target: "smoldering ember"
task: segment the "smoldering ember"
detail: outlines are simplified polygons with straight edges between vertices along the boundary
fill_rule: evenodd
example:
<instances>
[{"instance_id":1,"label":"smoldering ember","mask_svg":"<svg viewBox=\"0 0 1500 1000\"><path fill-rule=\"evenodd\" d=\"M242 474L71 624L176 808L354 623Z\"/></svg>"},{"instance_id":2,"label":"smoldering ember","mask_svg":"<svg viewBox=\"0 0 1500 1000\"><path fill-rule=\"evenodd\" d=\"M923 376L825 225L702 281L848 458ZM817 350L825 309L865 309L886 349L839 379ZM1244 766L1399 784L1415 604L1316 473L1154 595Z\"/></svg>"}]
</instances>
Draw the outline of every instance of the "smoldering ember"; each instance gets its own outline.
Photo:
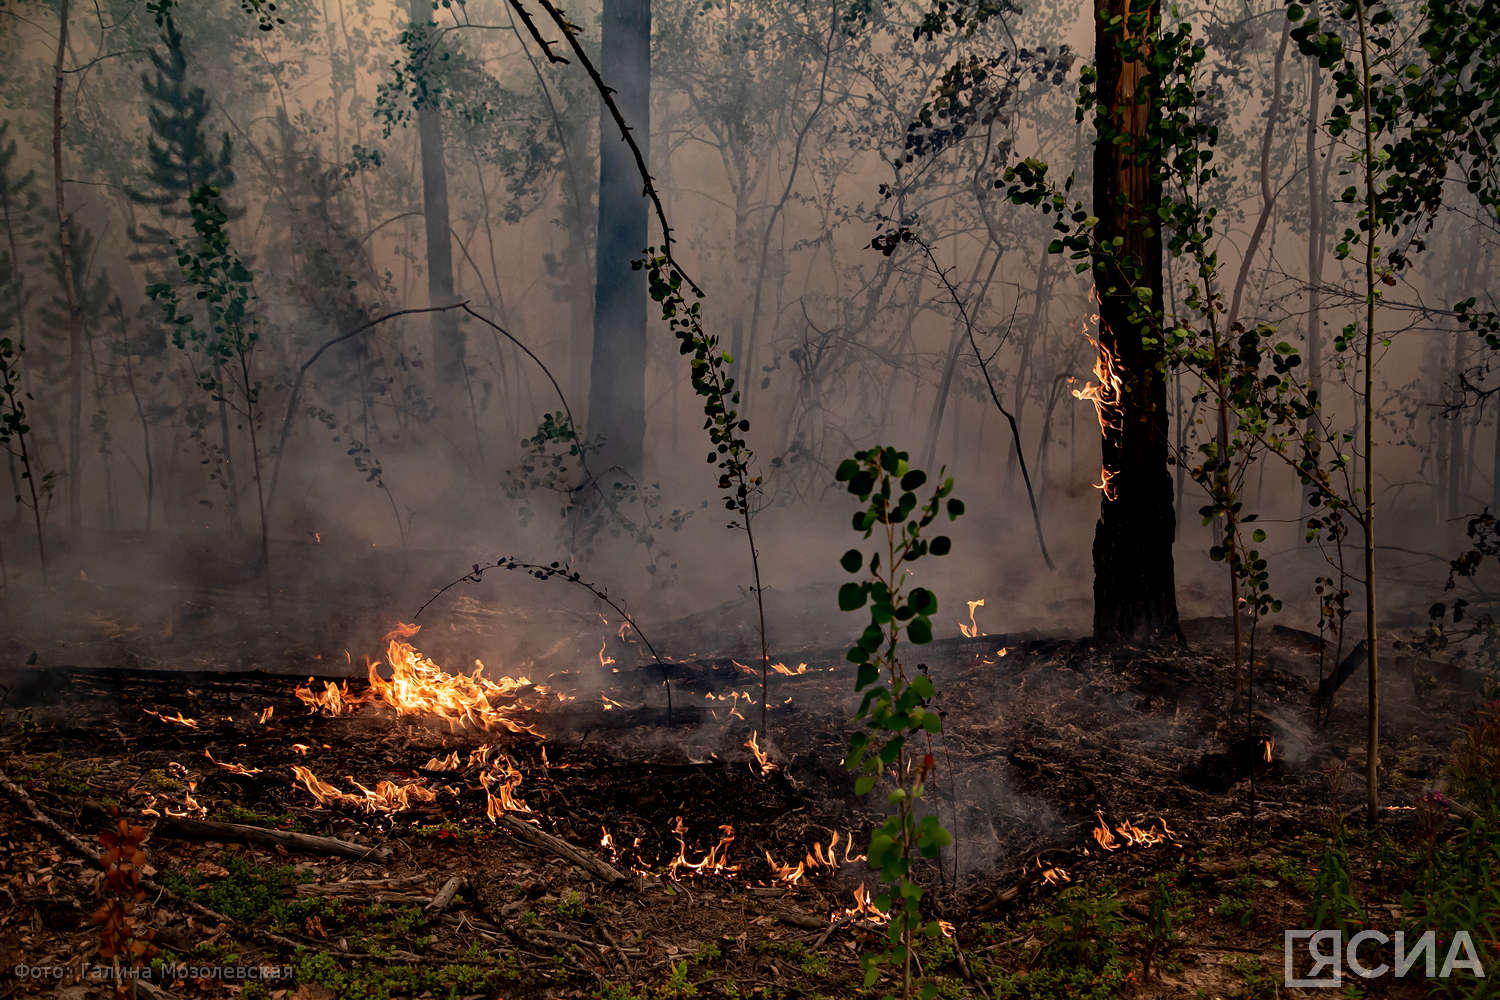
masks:
<instances>
[{"instance_id":1,"label":"smoldering ember","mask_svg":"<svg viewBox=\"0 0 1500 1000\"><path fill-rule=\"evenodd\" d=\"M10 499L0 513L0 997L278 1000L1259 999L1303 996L1500 998L1500 253L1500 7L1485 0L1281 0L1172 4L1149 0L505 0L0 0L0 434Z\"/></svg>"}]
</instances>

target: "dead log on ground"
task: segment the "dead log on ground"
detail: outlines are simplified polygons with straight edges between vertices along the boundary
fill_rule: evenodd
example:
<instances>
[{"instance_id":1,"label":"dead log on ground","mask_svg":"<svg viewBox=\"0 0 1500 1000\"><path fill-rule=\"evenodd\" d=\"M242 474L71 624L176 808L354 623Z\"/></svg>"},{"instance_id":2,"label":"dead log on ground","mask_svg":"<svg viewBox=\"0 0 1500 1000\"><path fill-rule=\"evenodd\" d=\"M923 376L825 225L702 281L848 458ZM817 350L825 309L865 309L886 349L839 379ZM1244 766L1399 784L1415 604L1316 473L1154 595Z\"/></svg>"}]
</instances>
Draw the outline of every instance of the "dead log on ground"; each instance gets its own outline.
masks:
<instances>
[{"instance_id":1,"label":"dead log on ground","mask_svg":"<svg viewBox=\"0 0 1500 1000\"><path fill-rule=\"evenodd\" d=\"M200 820L183 817L165 816L157 823L156 832L162 836L184 839L230 841L256 843L313 853L329 854L360 860L371 859L388 860L392 853L386 848L369 847L334 838L243 824Z\"/></svg>"},{"instance_id":2,"label":"dead log on ground","mask_svg":"<svg viewBox=\"0 0 1500 1000\"><path fill-rule=\"evenodd\" d=\"M496 818L496 822L522 840L548 851L609 885L616 885L628 881L627 876L598 857L577 848L565 841L511 815L502 813Z\"/></svg>"},{"instance_id":3,"label":"dead log on ground","mask_svg":"<svg viewBox=\"0 0 1500 1000\"><path fill-rule=\"evenodd\" d=\"M427 912L431 914L441 913L451 902L464 883L464 877L460 875L455 875L448 880L426 906Z\"/></svg>"}]
</instances>

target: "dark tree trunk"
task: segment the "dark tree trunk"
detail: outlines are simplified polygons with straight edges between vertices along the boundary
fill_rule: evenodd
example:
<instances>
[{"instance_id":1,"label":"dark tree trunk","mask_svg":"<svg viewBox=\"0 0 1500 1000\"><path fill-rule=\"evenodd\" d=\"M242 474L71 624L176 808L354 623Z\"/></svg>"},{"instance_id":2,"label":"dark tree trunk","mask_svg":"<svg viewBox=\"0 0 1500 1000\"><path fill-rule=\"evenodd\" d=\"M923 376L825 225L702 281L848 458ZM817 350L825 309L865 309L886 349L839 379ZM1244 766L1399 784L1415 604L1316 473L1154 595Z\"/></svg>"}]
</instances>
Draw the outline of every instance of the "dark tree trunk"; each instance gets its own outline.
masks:
<instances>
[{"instance_id":1,"label":"dark tree trunk","mask_svg":"<svg viewBox=\"0 0 1500 1000\"><path fill-rule=\"evenodd\" d=\"M1323 238L1323 210L1327 189L1327 164L1318 164L1317 145L1321 123L1320 110L1322 75L1316 59L1308 59L1309 110L1305 134L1305 147L1308 217L1307 253L1308 299L1306 334L1308 353L1308 394L1311 399L1321 402L1322 378L1321 285L1325 246ZM1316 413L1310 413L1306 422L1305 432L1311 459L1316 464L1320 459L1320 430ZM1307 490L1302 490L1300 518L1304 522L1310 511Z\"/></svg>"},{"instance_id":2,"label":"dark tree trunk","mask_svg":"<svg viewBox=\"0 0 1500 1000\"><path fill-rule=\"evenodd\" d=\"M1094 272L1100 295L1100 369L1106 386L1101 408L1102 497L1093 550L1096 637L1152 639L1178 632L1173 555L1175 516L1168 464L1168 416L1165 379L1160 348L1146 343L1157 338L1163 298L1161 234L1150 214L1162 197L1160 171L1144 160L1149 124L1159 112L1154 83L1144 77L1144 65L1122 58L1120 30L1109 28L1110 19L1123 17L1126 33L1154 35L1160 18L1157 0L1095 0L1098 90L1102 104L1094 161L1098 246L1108 246L1117 237L1123 240L1118 260L1096 251ZM1143 307L1134 293L1138 287L1150 290L1149 306Z\"/></svg>"},{"instance_id":3,"label":"dark tree trunk","mask_svg":"<svg viewBox=\"0 0 1500 1000\"><path fill-rule=\"evenodd\" d=\"M59 7L59 22L54 70L52 147L61 280L68 316L68 351L69 361L67 423L67 520L69 530L76 534L81 527L82 401L83 337L71 262L69 224L65 203L62 146L62 115L64 84L64 56L67 49L70 7L68 0L62 0Z\"/></svg>"},{"instance_id":4,"label":"dark tree trunk","mask_svg":"<svg viewBox=\"0 0 1500 1000\"><path fill-rule=\"evenodd\" d=\"M588 425L593 434L605 436L602 468L618 466L635 476L641 470L645 431L646 295L645 274L630 267L646 246L648 206L633 157L607 110L600 111L600 165L593 348L591 360ZM649 163L651 10L649 0L605 0L602 17L601 74L616 91L617 104Z\"/></svg>"},{"instance_id":5,"label":"dark tree trunk","mask_svg":"<svg viewBox=\"0 0 1500 1000\"><path fill-rule=\"evenodd\" d=\"M435 105L425 100L417 112L425 226L429 305L447 305L456 301L453 268L447 181L441 114ZM432 359L436 383L440 390L459 390L464 382L465 345L456 310L432 313L433 329ZM415 26L432 24L432 6L429 0L410 0L410 18ZM452 426L457 427L456 413L448 413ZM453 395L444 392L443 398L452 399Z\"/></svg>"}]
</instances>

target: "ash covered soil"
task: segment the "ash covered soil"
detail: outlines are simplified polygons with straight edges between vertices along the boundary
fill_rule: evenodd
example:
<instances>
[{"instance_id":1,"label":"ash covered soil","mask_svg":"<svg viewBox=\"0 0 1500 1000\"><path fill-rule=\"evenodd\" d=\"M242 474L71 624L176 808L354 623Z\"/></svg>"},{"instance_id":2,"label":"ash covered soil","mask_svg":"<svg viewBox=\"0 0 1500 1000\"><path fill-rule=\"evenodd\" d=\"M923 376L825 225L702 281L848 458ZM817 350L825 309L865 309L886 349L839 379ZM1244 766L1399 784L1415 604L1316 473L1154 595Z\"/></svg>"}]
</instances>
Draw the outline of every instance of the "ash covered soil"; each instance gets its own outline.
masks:
<instances>
[{"instance_id":1,"label":"ash covered soil","mask_svg":"<svg viewBox=\"0 0 1500 1000\"><path fill-rule=\"evenodd\" d=\"M73 614L50 622L43 647L10 610L2 746L12 806L0 813L0 967L69 968L61 980L0 979L0 996L110 996L109 984L74 974L100 963L100 866L86 856L121 819L148 832L139 925L158 957L208 968L263 964L291 969L291 978L249 985L207 977L145 981L147 995L329 997L853 996L863 983L858 955L884 935L855 893L873 882L859 855L876 815L841 765L856 702L830 591L779 597L806 617L805 640L773 650L766 740L747 746L761 713L759 663L726 609L655 630L661 665L597 614L489 605L470 590L429 611L410 644L450 670L466 671L501 645L485 676L524 675L533 683L495 701L525 733L398 712L373 698L335 715L295 694L309 672L311 696L339 683L347 701L369 698L362 657L388 660L379 608L391 595L323 590L319 608L302 599L271 616L235 588L195 596L151 620L128 613L140 596L75 579ZM955 850L922 869L931 910L957 934L929 945L924 970L957 996L1004 995L1047 945L1046 915L1068 887L1109 885L1129 915L1143 913L1151 877L1169 871L1200 899L1167 968L1119 985L1122 996L1257 996L1254 965L1279 971L1281 928L1305 926L1297 880L1335 811L1357 812L1363 755L1363 671L1344 688L1325 727L1314 726L1313 696L1323 672L1314 636L1262 626L1256 639L1254 701L1236 706L1228 620L1195 620L1184 625L1185 645L1142 650L1065 637L988 635L943 639L917 651L908 668L931 671L945 723L927 799L956 837ZM1387 836L1414 838L1415 797L1439 780L1453 732L1480 698L1478 678L1390 656L1385 677ZM373 851L363 858L335 856L311 842L270 843L176 821L173 816L339 839ZM297 768L325 783L322 803ZM592 858L614 867L618 881L588 866ZM512 811L492 821L501 789ZM1222 901L1249 895L1249 914ZM519 821L556 839L525 837ZM433 906L456 876L457 895Z\"/></svg>"}]
</instances>

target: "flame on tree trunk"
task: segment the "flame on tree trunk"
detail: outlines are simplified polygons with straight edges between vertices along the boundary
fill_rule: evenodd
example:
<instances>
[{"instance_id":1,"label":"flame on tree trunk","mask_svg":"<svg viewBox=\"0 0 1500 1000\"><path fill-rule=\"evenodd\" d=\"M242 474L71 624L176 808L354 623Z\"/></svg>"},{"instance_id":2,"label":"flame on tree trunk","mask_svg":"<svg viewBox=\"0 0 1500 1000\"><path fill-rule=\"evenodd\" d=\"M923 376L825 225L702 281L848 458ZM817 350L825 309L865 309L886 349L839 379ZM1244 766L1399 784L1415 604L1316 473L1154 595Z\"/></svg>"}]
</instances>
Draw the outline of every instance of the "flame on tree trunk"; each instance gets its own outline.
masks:
<instances>
[{"instance_id":1,"label":"flame on tree trunk","mask_svg":"<svg viewBox=\"0 0 1500 1000\"><path fill-rule=\"evenodd\" d=\"M1100 139L1096 142L1094 189L1097 246L1110 246L1117 236L1123 243L1112 253L1095 252L1094 269L1100 296L1099 354L1119 380L1109 419L1101 409L1102 497L1094 544L1094 630L1097 638L1153 638L1178 632L1172 547L1175 525L1171 480L1168 471L1168 413L1158 325L1143 315L1137 290L1150 290L1149 314L1159 314L1163 299L1161 234L1150 213L1162 198L1160 172L1150 160L1149 127L1158 112L1156 88L1140 62L1127 59L1121 45L1134 36L1154 34L1159 23L1158 0L1095 0Z\"/></svg>"}]
</instances>

